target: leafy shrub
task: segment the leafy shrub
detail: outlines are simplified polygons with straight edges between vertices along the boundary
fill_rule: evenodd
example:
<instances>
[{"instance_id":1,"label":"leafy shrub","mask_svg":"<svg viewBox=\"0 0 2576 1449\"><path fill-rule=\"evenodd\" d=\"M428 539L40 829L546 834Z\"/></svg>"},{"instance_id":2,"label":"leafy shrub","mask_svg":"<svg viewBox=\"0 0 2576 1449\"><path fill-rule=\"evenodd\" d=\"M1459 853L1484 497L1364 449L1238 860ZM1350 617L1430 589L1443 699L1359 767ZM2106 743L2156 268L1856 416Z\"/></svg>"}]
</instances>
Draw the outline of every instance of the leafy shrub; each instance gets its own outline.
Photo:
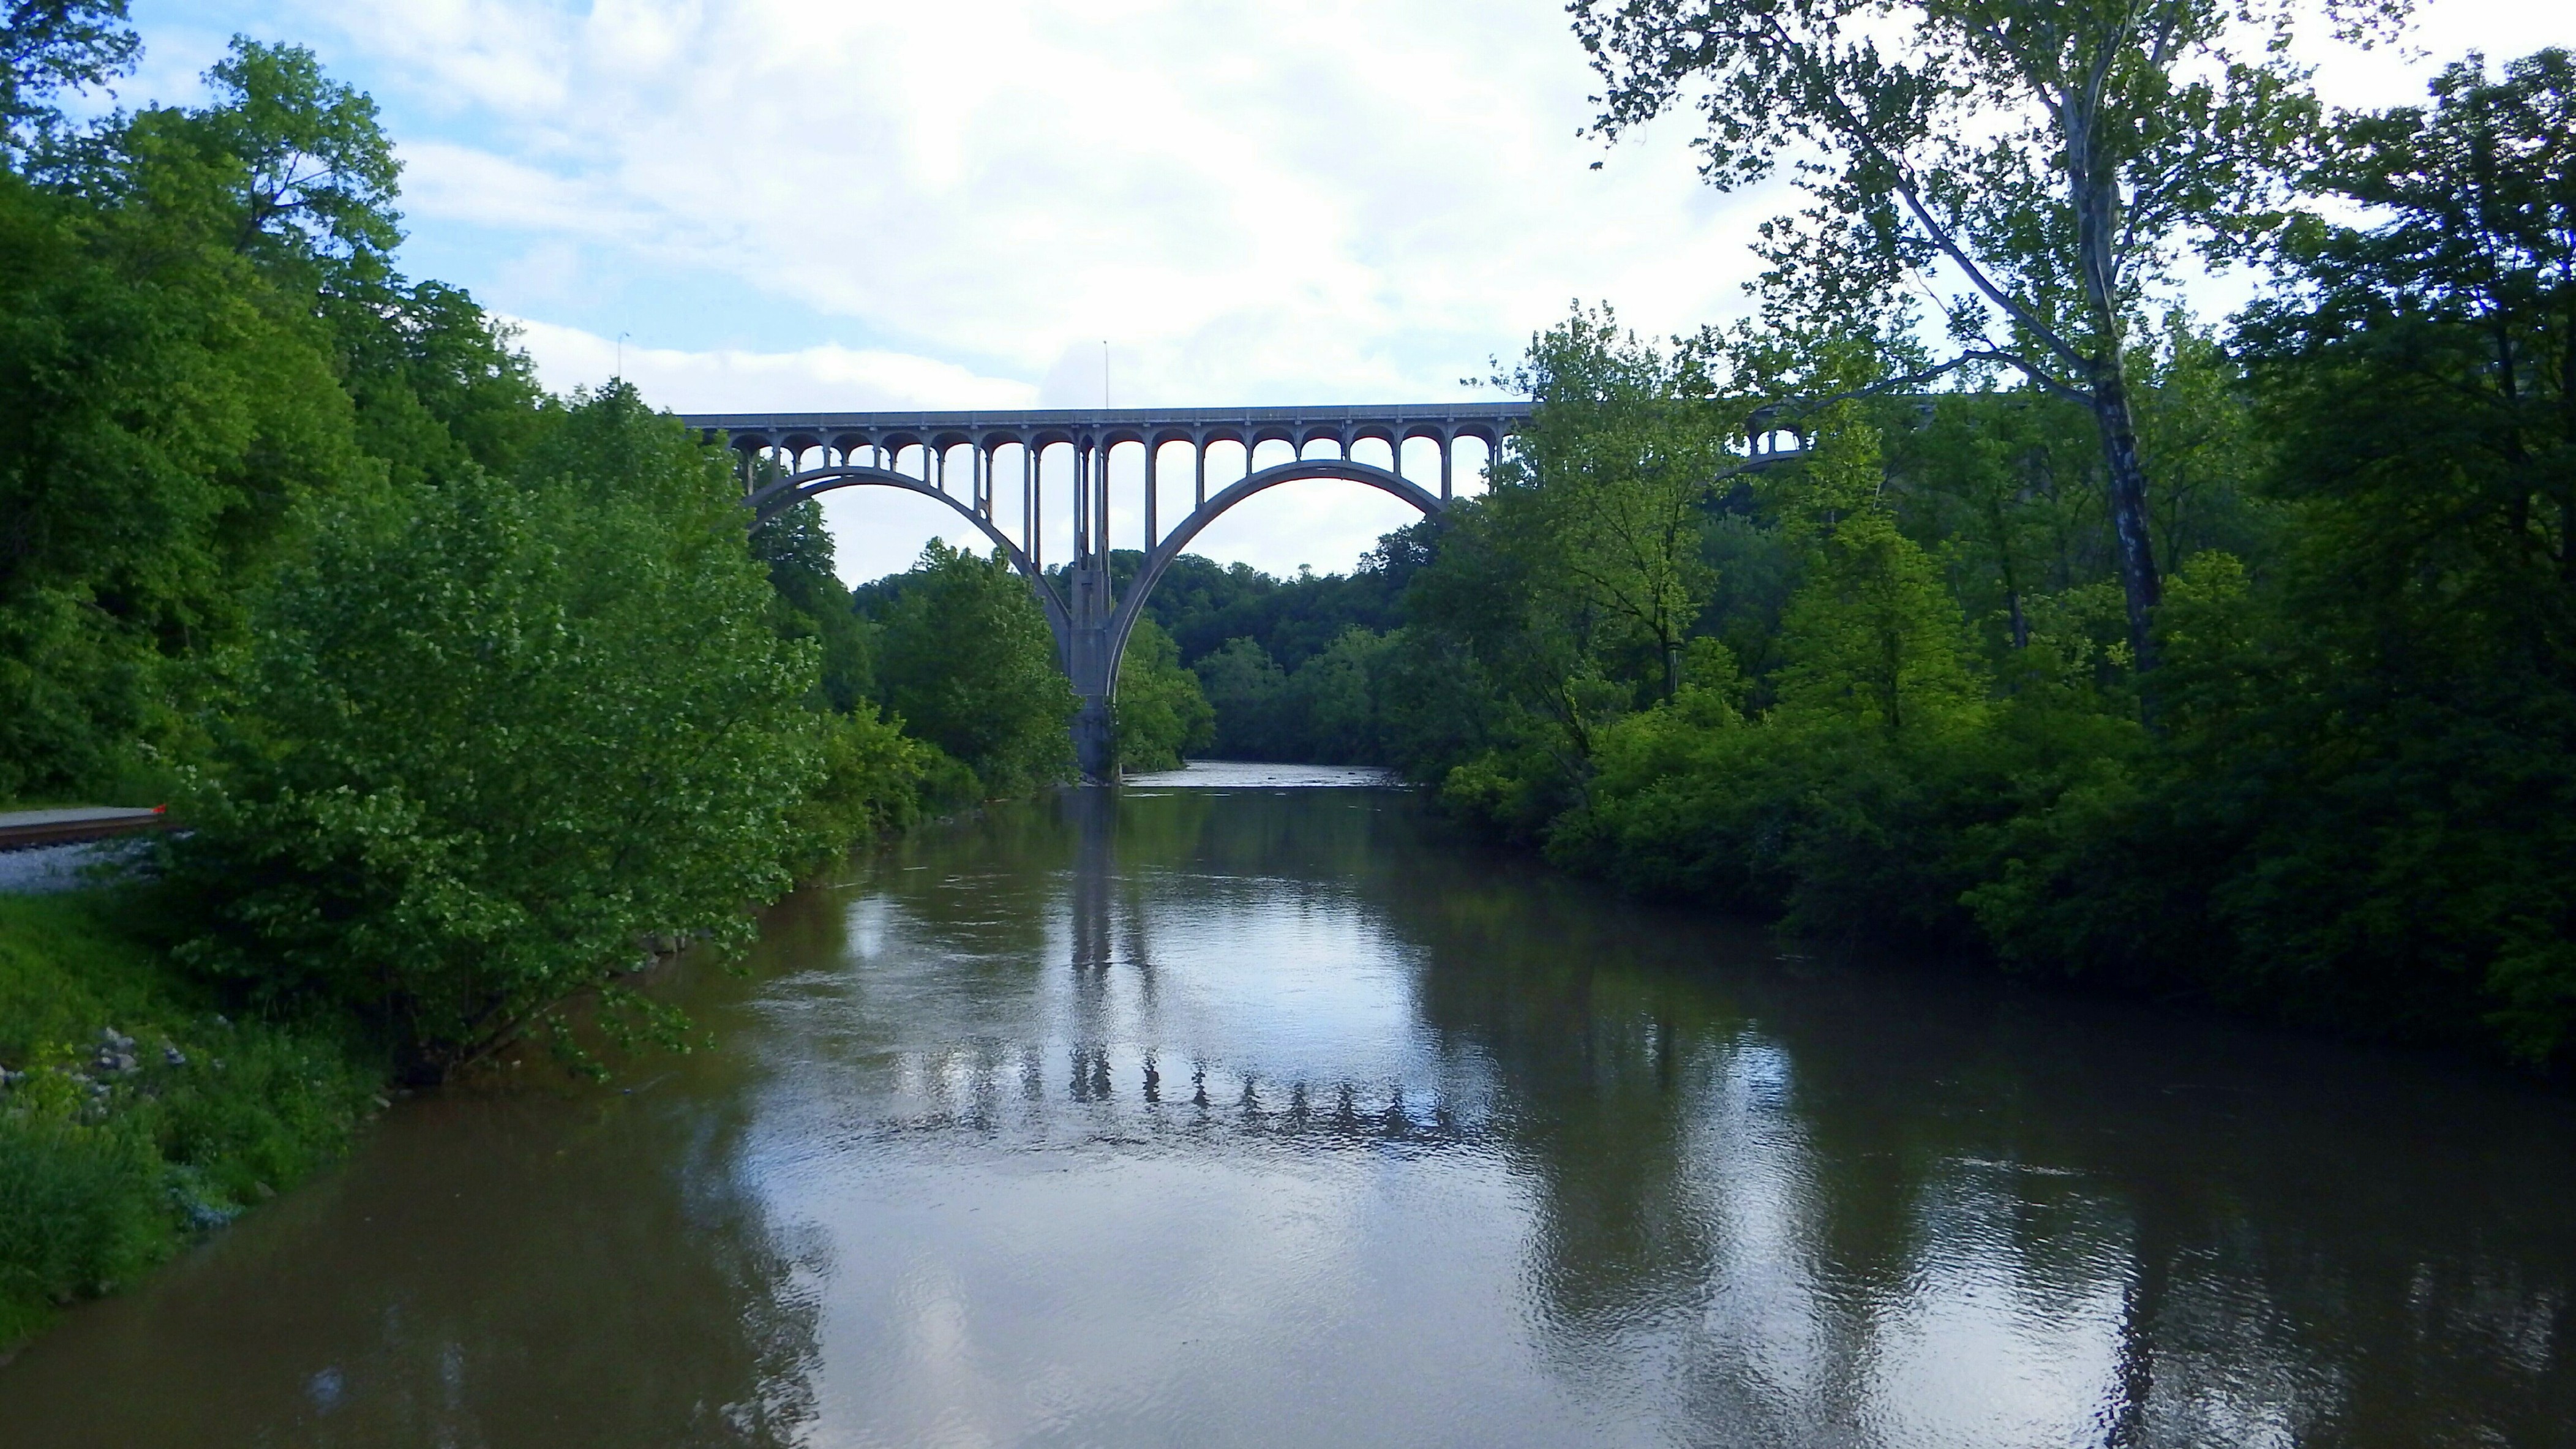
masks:
<instances>
[{"instance_id":1,"label":"leafy shrub","mask_svg":"<svg viewBox=\"0 0 2576 1449\"><path fill-rule=\"evenodd\" d=\"M114 1129L86 1127L50 1114L0 1112L0 1344L12 1344L43 1324L54 1306L111 1290L167 1254L173 1235L161 1197L162 1167L146 1137L120 1124Z\"/></svg>"},{"instance_id":2,"label":"leafy shrub","mask_svg":"<svg viewBox=\"0 0 2576 1449\"><path fill-rule=\"evenodd\" d=\"M41 1325L55 1305L124 1283L203 1229L337 1157L381 1076L370 1059L329 1032L259 1021L226 1022L214 1012L212 994L119 924L153 916L148 899L84 895L37 898L0 896L0 1064L23 1076L0 1096L0 1349ZM103 1075L94 1064L99 1034L111 1027L135 1041L133 1070Z\"/></svg>"},{"instance_id":3,"label":"leafy shrub","mask_svg":"<svg viewBox=\"0 0 2576 1449\"><path fill-rule=\"evenodd\" d=\"M977 793L973 775L934 746L908 736L874 706L864 703L850 714L819 716L821 776L787 815L790 834L798 843L791 854L799 871L811 871L863 841L909 828L921 818L926 804L948 803Z\"/></svg>"},{"instance_id":4,"label":"leafy shrub","mask_svg":"<svg viewBox=\"0 0 2576 1449\"><path fill-rule=\"evenodd\" d=\"M514 482L471 473L448 484L356 496L317 517L310 560L287 572L260 614L253 643L233 659L222 712L207 721L217 758L188 807L197 829L172 848L172 885L205 912L181 957L267 1003L327 1000L377 1024L417 1072L434 1074L527 1026L563 998L634 960L639 933L688 932L733 943L751 929L742 907L786 886L787 813L817 776L811 645L777 640L767 618L772 590L747 550L730 470L622 388L582 400Z\"/></svg>"}]
</instances>

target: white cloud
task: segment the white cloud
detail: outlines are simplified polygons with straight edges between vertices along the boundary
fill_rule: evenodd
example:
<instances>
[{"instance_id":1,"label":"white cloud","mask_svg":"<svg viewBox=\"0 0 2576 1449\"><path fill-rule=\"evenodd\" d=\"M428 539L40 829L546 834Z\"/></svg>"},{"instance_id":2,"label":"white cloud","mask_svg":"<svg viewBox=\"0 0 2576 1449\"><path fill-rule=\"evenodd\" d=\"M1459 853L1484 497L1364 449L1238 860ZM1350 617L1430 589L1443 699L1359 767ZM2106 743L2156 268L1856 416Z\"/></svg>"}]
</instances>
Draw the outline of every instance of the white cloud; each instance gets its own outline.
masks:
<instances>
[{"instance_id":1,"label":"white cloud","mask_svg":"<svg viewBox=\"0 0 2576 1449\"><path fill-rule=\"evenodd\" d=\"M401 149L416 253L520 318L550 382L598 381L615 366L616 332L629 331L627 372L659 403L690 410L1097 402L1103 339L1120 406L1446 399L1579 298L1608 300L1648 333L1686 330L1740 309L1752 222L1781 208L1779 194L1725 197L1696 182L1683 115L1608 153L1578 137L1594 84L1555 0L1085 0L961 0L935 5L839 0L195 0L163 22L139 0L148 38L194 58L228 27L317 45L333 70L384 100ZM1243 548L1265 566L1345 566L1381 524L1318 494L1238 542L1223 528L1208 549ZM2453 0L2429 10L2416 43L2438 59L2480 43L2499 57L2567 36L2563 15L2516 0ZM2421 96L2424 57L2328 57L2320 82L2335 102L2377 105Z\"/></svg>"},{"instance_id":2,"label":"white cloud","mask_svg":"<svg viewBox=\"0 0 2576 1449\"><path fill-rule=\"evenodd\" d=\"M847 6L776 0L605 0L585 15L471 0L307 10L363 57L369 85L454 126L401 138L415 232L471 229L491 256L477 290L518 315L550 386L599 381L617 367L608 322L630 330L624 370L655 403L685 411L1099 402L1105 340L1112 400L1121 406L1444 399L1580 296L1619 298L1642 325L1672 331L1727 309L1747 265L1731 215L1762 211L1696 186L1677 130L1588 169L1599 148L1578 139L1587 77L1557 9L1448 3L1202 4ZM1322 487L1281 490L1203 537L1204 550L1271 568L1346 568L1403 510ZM908 561L936 506L835 498L835 522L884 516L892 526L843 543L855 568ZM707 347L740 332L710 312L744 291L803 316L812 331L864 345ZM618 272L718 280L639 308L596 302Z\"/></svg>"},{"instance_id":3,"label":"white cloud","mask_svg":"<svg viewBox=\"0 0 2576 1449\"><path fill-rule=\"evenodd\" d=\"M646 347L532 319L509 318L550 391L597 385L621 371L653 405L681 412L844 410L1021 407L1037 403L1037 388L1019 380L982 376L950 362L888 351L819 346L789 352L693 351Z\"/></svg>"},{"instance_id":4,"label":"white cloud","mask_svg":"<svg viewBox=\"0 0 2576 1449\"><path fill-rule=\"evenodd\" d=\"M477 120L498 136L405 138L414 226L493 228L507 247L571 238L620 253L615 264L715 274L872 340L1037 377L1070 350L1107 338L1134 355L1133 394L1178 404L1455 395L1456 380L1582 295L1623 297L1650 325L1679 328L1725 308L1746 266L1730 211L1693 184L1678 132L1586 170L1598 148L1576 139L1588 77L1553 5L1502 8L1460 0L1272 6L1155 0L1074 8L1025 0L934 6L751 0L605 0L585 16L472 0L309 9L423 107ZM515 294L504 305L545 316L547 297Z\"/></svg>"}]
</instances>

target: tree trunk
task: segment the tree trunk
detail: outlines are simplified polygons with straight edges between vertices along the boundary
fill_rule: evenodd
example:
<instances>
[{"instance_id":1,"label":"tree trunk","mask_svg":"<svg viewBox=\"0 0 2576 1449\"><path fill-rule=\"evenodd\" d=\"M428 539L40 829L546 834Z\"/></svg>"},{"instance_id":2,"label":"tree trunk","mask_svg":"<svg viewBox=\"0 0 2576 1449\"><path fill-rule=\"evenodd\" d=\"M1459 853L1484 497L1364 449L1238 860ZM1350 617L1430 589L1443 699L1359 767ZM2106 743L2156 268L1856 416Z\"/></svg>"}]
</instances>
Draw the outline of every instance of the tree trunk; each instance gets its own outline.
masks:
<instances>
[{"instance_id":1,"label":"tree trunk","mask_svg":"<svg viewBox=\"0 0 2576 1449\"><path fill-rule=\"evenodd\" d=\"M2007 601L2010 635L2015 650L2028 649L2029 637L2009 534L1998 493L1990 491L1987 500L1990 524L1993 529Z\"/></svg>"},{"instance_id":2,"label":"tree trunk","mask_svg":"<svg viewBox=\"0 0 2576 1449\"><path fill-rule=\"evenodd\" d=\"M2071 202L2075 215L2081 276L2093 316L2091 379L2092 403L2105 456L2110 511L2119 557L2135 670L2143 677L2155 664L2150 624L2161 591L2154 564L2145 472L2140 459L2126 376L2120 274L2122 259L2115 244L2121 206L2115 168L2102 156L2093 132L2098 119L2089 100L2069 96L2063 110Z\"/></svg>"},{"instance_id":3,"label":"tree trunk","mask_svg":"<svg viewBox=\"0 0 2576 1449\"><path fill-rule=\"evenodd\" d=\"M2095 368L2094 411L2104 451L2111 518L2114 529L2135 666L2142 676L2155 666L2151 625L2153 611L2160 601L2160 582L2155 565L2147 500L2147 480L2140 458L2122 361L2114 354Z\"/></svg>"}]
</instances>

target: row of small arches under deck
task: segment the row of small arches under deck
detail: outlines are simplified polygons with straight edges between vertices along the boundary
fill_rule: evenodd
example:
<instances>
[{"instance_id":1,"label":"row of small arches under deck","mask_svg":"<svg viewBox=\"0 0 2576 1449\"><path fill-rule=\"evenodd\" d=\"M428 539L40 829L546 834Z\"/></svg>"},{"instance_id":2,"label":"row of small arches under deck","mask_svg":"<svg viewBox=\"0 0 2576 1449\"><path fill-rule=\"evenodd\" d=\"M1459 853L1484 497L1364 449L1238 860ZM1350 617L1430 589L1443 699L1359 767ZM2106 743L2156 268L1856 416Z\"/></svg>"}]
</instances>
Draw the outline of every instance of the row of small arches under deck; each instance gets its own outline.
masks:
<instances>
[{"instance_id":1,"label":"row of small arches under deck","mask_svg":"<svg viewBox=\"0 0 2576 1449\"><path fill-rule=\"evenodd\" d=\"M1247 444L1242 435L1165 436L1151 443L1141 434L1065 435L1027 441L1014 437L979 440L959 434L820 437L798 433L771 440L745 435L733 439L751 486L763 488L836 469L861 468L899 477L921 492L936 493L995 527L1017 523L1018 545L1032 568L1047 567L1044 545L1047 496L1071 482L1072 562L1086 562L1104 550L1111 523L1109 472L1123 462L1114 482L1121 496L1141 496L1142 547L1148 552L1165 537L1163 494L1186 473L1189 491L1184 515L1197 513L1211 495L1264 469L1289 462L1344 460L1384 469L1450 502L1462 480L1482 480L1498 451L1496 435L1483 430L1413 431L1402 440L1415 459L1409 468L1388 432L1371 429L1344 438L1327 432L1300 439L1282 431L1263 431ZM1019 495L1016 518L1004 500L1014 487Z\"/></svg>"}]
</instances>

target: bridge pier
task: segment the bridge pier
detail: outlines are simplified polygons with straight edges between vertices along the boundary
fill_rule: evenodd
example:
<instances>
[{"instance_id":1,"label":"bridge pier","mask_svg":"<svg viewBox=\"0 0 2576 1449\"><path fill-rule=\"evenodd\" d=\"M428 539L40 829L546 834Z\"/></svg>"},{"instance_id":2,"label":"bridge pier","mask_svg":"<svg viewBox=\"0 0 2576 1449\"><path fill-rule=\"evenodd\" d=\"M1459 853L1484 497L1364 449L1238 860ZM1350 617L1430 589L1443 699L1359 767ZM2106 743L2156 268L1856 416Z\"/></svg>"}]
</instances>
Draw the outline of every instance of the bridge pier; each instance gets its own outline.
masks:
<instances>
[{"instance_id":1,"label":"bridge pier","mask_svg":"<svg viewBox=\"0 0 2576 1449\"><path fill-rule=\"evenodd\" d=\"M1071 727L1076 763L1086 779L1107 782L1117 777L1114 734L1115 673L1124 640L1113 635L1114 613L1106 552L1101 550L1068 568L1070 624L1059 644L1059 657L1079 703Z\"/></svg>"}]
</instances>

